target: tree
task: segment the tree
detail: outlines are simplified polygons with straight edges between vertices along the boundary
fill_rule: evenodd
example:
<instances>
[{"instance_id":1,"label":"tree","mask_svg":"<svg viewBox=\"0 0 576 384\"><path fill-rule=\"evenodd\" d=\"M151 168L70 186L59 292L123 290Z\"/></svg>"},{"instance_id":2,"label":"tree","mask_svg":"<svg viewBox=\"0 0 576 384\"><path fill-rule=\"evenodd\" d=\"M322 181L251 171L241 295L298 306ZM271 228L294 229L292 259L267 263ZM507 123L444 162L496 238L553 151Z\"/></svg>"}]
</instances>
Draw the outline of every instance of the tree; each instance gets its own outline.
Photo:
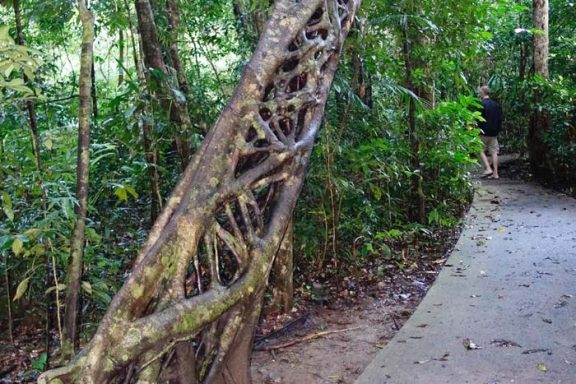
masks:
<instances>
[{"instance_id":1,"label":"tree","mask_svg":"<svg viewBox=\"0 0 576 384\"><path fill-rule=\"evenodd\" d=\"M272 264L285 232L302 185L314 141L322 122L327 95L334 75L342 46L359 4L360 0L313 0L303 3L281 0L276 4L251 61L247 65L233 97L187 168L162 213L154 225L129 277L114 299L91 342L68 366L47 372L38 379L42 383L56 382L105 383L117 379L151 382L174 379L184 382L249 383L249 357L253 336L253 327L259 316L262 298Z\"/></svg>"},{"instance_id":2,"label":"tree","mask_svg":"<svg viewBox=\"0 0 576 384\"><path fill-rule=\"evenodd\" d=\"M549 162L547 154L549 150L544 140L546 133L550 131L551 124L549 113L545 110L536 109L531 118L528 136L528 147L531 165L535 176L543 180L553 172L553 167ZM548 60L549 54L548 19L549 7L548 0L533 0L533 28L538 31L534 35L533 47L534 51L533 58L534 62L534 75L542 78L547 81L549 77ZM540 95L536 94L534 104L537 105L542 101Z\"/></svg>"},{"instance_id":3,"label":"tree","mask_svg":"<svg viewBox=\"0 0 576 384\"><path fill-rule=\"evenodd\" d=\"M135 0L138 25L141 38L141 43L144 64L149 71L156 71L148 75L148 82L154 84L154 88L164 110L169 111L169 116L176 126L176 131L175 139L184 169L189 160L190 154L189 142L183 139L183 134L191 135L192 127L185 97L188 87L180 62L176 40L178 24L178 6L172 1L168 1L168 16L171 33L172 44L167 50L176 74L175 85L168 85L169 75L158 38L152 5L149 0ZM183 87L184 93L180 92Z\"/></svg>"},{"instance_id":4,"label":"tree","mask_svg":"<svg viewBox=\"0 0 576 384\"><path fill-rule=\"evenodd\" d=\"M83 0L78 0L78 4L83 31L80 65L79 86L79 117L76 190L76 196L78 204L76 208L76 218L70 242L70 254L67 281L67 288L62 345L62 354L65 359L72 357L77 346L78 336L78 319L80 307L80 293L83 270L83 263L86 219L87 215L88 202L89 164L90 157L89 152L92 105L93 61L94 26L95 22L93 14L87 7Z\"/></svg>"}]
</instances>

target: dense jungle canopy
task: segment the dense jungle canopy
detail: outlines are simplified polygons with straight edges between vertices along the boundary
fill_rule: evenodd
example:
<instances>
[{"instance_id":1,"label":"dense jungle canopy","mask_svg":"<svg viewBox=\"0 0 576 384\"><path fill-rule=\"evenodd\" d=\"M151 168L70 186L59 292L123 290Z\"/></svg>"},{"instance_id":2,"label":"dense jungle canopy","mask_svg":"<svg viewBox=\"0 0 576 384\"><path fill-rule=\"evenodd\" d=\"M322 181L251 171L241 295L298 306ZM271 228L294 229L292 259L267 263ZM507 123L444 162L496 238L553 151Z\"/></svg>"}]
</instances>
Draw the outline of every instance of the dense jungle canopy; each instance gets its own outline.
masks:
<instances>
[{"instance_id":1,"label":"dense jungle canopy","mask_svg":"<svg viewBox=\"0 0 576 384\"><path fill-rule=\"evenodd\" d=\"M262 306L290 310L293 291L304 297L313 296L313 283L352 276L377 258L401 265L404 257L394 244L432 236L457 226L472 197L474 173L482 146L476 125L481 118L477 88L487 84L504 111L504 126L499 138L502 150L528 159L534 177L570 194L576 194L576 3L568 0L424 0L312 0L304 2L289 0L88 0L1 0L0 5L0 319L2 340L12 340L22 325L30 322L45 330L45 345L28 376L34 378L49 367L64 366L41 376L44 382L199 382L249 383L249 351Z\"/></svg>"}]
</instances>

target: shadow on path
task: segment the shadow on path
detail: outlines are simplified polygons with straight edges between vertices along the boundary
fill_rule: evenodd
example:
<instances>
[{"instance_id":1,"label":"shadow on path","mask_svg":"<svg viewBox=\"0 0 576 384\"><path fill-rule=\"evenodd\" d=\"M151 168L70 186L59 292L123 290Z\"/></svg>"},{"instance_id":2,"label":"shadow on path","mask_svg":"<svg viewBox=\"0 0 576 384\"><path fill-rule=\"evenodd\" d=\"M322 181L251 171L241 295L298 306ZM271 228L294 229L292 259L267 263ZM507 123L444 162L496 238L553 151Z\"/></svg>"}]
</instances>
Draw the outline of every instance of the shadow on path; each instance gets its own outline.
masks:
<instances>
[{"instance_id":1,"label":"shadow on path","mask_svg":"<svg viewBox=\"0 0 576 384\"><path fill-rule=\"evenodd\" d=\"M433 286L412 317L366 369L355 384L440 384L553 383L576 384L576 200L525 182L501 179L497 181L486 181L479 187L470 211L465 220L465 227L453 253Z\"/></svg>"}]
</instances>

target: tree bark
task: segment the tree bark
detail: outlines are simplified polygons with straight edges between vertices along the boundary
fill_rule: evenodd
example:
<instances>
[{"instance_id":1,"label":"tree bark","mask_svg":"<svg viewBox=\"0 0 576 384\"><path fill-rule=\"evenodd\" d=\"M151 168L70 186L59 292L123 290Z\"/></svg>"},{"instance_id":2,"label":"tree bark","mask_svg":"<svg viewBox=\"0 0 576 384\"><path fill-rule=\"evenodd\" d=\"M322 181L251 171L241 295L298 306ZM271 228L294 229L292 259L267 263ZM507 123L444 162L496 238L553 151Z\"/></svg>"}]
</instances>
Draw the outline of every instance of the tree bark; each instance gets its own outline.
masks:
<instances>
[{"instance_id":1,"label":"tree bark","mask_svg":"<svg viewBox=\"0 0 576 384\"><path fill-rule=\"evenodd\" d=\"M528 150L533 173L538 179L543 180L550 179L554 172L554 168L549 162L548 155L549 149L545 142L544 138L551 128L551 123L548 111L539 108L532 113L528 137ZM548 62L549 54L548 21L549 5L547 0L533 0L533 27L541 32L534 34L534 74L547 80L549 76ZM541 96L538 92L535 96L534 105L539 106L543 101Z\"/></svg>"},{"instance_id":2,"label":"tree bark","mask_svg":"<svg viewBox=\"0 0 576 384\"><path fill-rule=\"evenodd\" d=\"M78 0L79 11L83 29L79 83L79 94L80 98L77 167L77 177L76 196L78 203L76 210L76 219L70 245L70 258L67 281L67 289L62 347L62 355L66 359L72 356L77 348L78 338L78 332L77 328L79 315L81 280L82 276L85 235L85 224L87 213L88 198L90 130L92 106L93 61L94 17L92 13L86 6L83 0Z\"/></svg>"},{"instance_id":3,"label":"tree bark","mask_svg":"<svg viewBox=\"0 0 576 384\"><path fill-rule=\"evenodd\" d=\"M151 198L150 211L150 222L154 223L162 208L163 204L160 183L160 174L158 169L159 163L158 153L155 142L154 129L154 117L150 112L149 100L151 100L150 92L146 83L146 77L144 71L144 66L140 58L139 51L143 51L142 45L137 43L135 38L134 27L131 20L130 7L127 0L123 0L128 19L129 29L134 63L136 70L141 95L144 95L139 112L139 130L142 136L142 144L149 177Z\"/></svg>"},{"instance_id":4,"label":"tree bark","mask_svg":"<svg viewBox=\"0 0 576 384\"><path fill-rule=\"evenodd\" d=\"M169 26L170 42L169 50L172 67L173 67L176 73L179 86L181 90L186 97L189 97L189 85L186 74L182 66L178 48L178 35L180 15L177 0L167 0L167 9Z\"/></svg>"},{"instance_id":5,"label":"tree bark","mask_svg":"<svg viewBox=\"0 0 576 384\"><path fill-rule=\"evenodd\" d=\"M169 112L170 119L175 123L177 131L175 137L178 151L184 168L189 161L190 155L189 141L185 138L192 133L192 125L189 115L186 101L180 101L173 95L174 91L168 85L165 79L159 79L153 76L148 76L149 81L153 80L157 88L156 93L160 100L162 108ZM151 3L147 0L135 0L139 29L141 37L141 43L143 50L143 58L146 68L151 68L158 71L165 77L168 78L169 74L163 57L161 48L158 38ZM172 12L176 12L173 8Z\"/></svg>"},{"instance_id":6,"label":"tree bark","mask_svg":"<svg viewBox=\"0 0 576 384\"><path fill-rule=\"evenodd\" d=\"M548 66L549 56L549 7L548 0L533 0L533 27L542 32L534 34L534 70L536 75L540 75L546 79L549 79L549 70Z\"/></svg>"},{"instance_id":7,"label":"tree bark","mask_svg":"<svg viewBox=\"0 0 576 384\"><path fill-rule=\"evenodd\" d=\"M266 305L264 311L279 311L282 313L288 313L293 307L293 221L291 220L274 261L272 269L269 287L269 291L272 295L272 299ZM240 33L244 37L248 44L255 44L263 31L270 11L272 7L265 7L261 4L255 9L253 9L253 0L234 0L233 5Z\"/></svg>"},{"instance_id":8,"label":"tree bark","mask_svg":"<svg viewBox=\"0 0 576 384\"><path fill-rule=\"evenodd\" d=\"M119 29L118 34L118 46L119 50L118 63L119 63L118 68L118 86L122 85L124 81L124 72L125 50L125 42L124 31L123 29Z\"/></svg>"},{"instance_id":9,"label":"tree bark","mask_svg":"<svg viewBox=\"0 0 576 384\"><path fill-rule=\"evenodd\" d=\"M273 264L270 284L272 292L272 298L269 304L269 308L273 311L279 311L282 313L287 313L293 308L293 221L291 220L285 233Z\"/></svg>"},{"instance_id":10,"label":"tree bark","mask_svg":"<svg viewBox=\"0 0 576 384\"><path fill-rule=\"evenodd\" d=\"M423 182L422 171L420 163L420 144L418 136L416 121L416 103L413 97L410 96L408 111L408 133L411 151L412 163L412 184L413 194L417 204L416 215L411 215L420 223L425 223L426 217L425 207L426 199L423 190ZM402 50L403 54L405 74L406 88L416 94L418 93L417 88L414 83L413 78L413 57L412 40L409 31L410 26L407 19L403 24L402 28L403 38Z\"/></svg>"},{"instance_id":11,"label":"tree bark","mask_svg":"<svg viewBox=\"0 0 576 384\"><path fill-rule=\"evenodd\" d=\"M201 382L219 382L244 384L250 381L248 369L250 340L242 337L244 326L253 327L275 254L281 243L302 185L313 145L321 125L328 92L333 79L344 40L359 4L359 0L312 0L296 3L290 0L278 0L251 61L247 65L233 97L187 168L180 182L151 231L130 275L112 302L94 337L82 353L66 367L44 373L38 382L106 383L124 379L132 366L136 376L146 367L161 361L158 377L166 370L177 368L177 359L171 359L173 348L182 343L191 342L196 352L197 379ZM234 361L235 371L228 376L220 362ZM210 371L213 365L221 365L217 372Z\"/></svg>"}]
</instances>

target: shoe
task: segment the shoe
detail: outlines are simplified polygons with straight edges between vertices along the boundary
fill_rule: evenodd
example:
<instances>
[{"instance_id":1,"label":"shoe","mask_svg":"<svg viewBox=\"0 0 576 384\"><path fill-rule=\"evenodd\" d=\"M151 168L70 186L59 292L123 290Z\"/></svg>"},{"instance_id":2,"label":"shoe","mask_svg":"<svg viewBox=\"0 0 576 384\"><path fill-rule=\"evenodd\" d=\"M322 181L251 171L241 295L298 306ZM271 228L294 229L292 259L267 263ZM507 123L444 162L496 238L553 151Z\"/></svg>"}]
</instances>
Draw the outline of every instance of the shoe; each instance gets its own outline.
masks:
<instances>
[{"instance_id":1,"label":"shoe","mask_svg":"<svg viewBox=\"0 0 576 384\"><path fill-rule=\"evenodd\" d=\"M491 173L487 178L489 179L498 180L499 178L499 176L493 176Z\"/></svg>"},{"instance_id":2,"label":"shoe","mask_svg":"<svg viewBox=\"0 0 576 384\"><path fill-rule=\"evenodd\" d=\"M493 172L491 172L489 173L483 174L479 177L482 178L491 178L493 174Z\"/></svg>"}]
</instances>

